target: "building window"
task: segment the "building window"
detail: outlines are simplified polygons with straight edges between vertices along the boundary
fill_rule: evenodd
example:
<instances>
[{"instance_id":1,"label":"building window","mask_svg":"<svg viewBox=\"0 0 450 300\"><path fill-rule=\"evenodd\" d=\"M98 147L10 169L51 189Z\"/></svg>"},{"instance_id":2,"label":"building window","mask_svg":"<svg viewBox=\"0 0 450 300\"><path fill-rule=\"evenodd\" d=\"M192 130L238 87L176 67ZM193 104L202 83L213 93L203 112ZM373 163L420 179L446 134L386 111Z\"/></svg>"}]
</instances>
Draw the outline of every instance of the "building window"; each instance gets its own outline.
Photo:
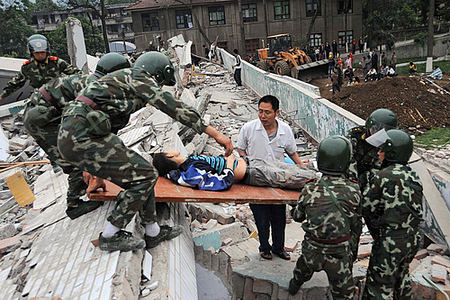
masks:
<instances>
[{"instance_id":1,"label":"building window","mask_svg":"<svg viewBox=\"0 0 450 300\"><path fill-rule=\"evenodd\" d=\"M159 24L158 13L156 12L152 12L154 13L146 13L141 15L142 19L143 31L159 31L160 29Z\"/></svg>"},{"instance_id":2,"label":"building window","mask_svg":"<svg viewBox=\"0 0 450 300\"><path fill-rule=\"evenodd\" d=\"M257 7L255 3L251 4L242 4L243 22L252 22L257 21Z\"/></svg>"},{"instance_id":3,"label":"building window","mask_svg":"<svg viewBox=\"0 0 450 300\"><path fill-rule=\"evenodd\" d=\"M337 3L338 3L338 7L337 8L338 14L351 14L353 11L353 0L338 0Z\"/></svg>"},{"instance_id":4,"label":"building window","mask_svg":"<svg viewBox=\"0 0 450 300\"><path fill-rule=\"evenodd\" d=\"M227 41L222 41L224 42L218 42L217 45L218 47L224 49L224 50L228 50Z\"/></svg>"},{"instance_id":5,"label":"building window","mask_svg":"<svg viewBox=\"0 0 450 300\"><path fill-rule=\"evenodd\" d=\"M321 46L322 42L322 34L318 33L320 34L315 33L317 34L311 34L310 37L310 46L314 47L317 46L317 47Z\"/></svg>"},{"instance_id":6,"label":"building window","mask_svg":"<svg viewBox=\"0 0 450 300\"><path fill-rule=\"evenodd\" d=\"M289 1L278 1L274 2L274 19L276 20L285 19L289 19L290 17Z\"/></svg>"},{"instance_id":7,"label":"building window","mask_svg":"<svg viewBox=\"0 0 450 300\"><path fill-rule=\"evenodd\" d=\"M339 47L344 48L345 46L345 31L339 31L338 34L338 41ZM353 39L353 31L351 30L349 31L347 31L347 43L351 43L351 42Z\"/></svg>"},{"instance_id":8,"label":"building window","mask_svg":"<svg viewBox=\"0 0 450 300\"><path fill-rule=\"evenodd\" d=\"M246 54L251 57L255 55L256 57L257 53L257 49L259 48L259 39L248 39L250 40L245 40Z\"/></svg>"},{"instance_id":9,"label":"building window","mask_svg":"<svg viewBox=\"0 0 450 300\"><path fill-rule=\"evenodd\" d=\"M209 19L210 25L221 25L226 24L225 19L225 17L224 6L220 6L216 7L210 7L209 10Z\"/></svg>"},{"instance_id":10,"label":"building window","mask_svg":"<svg viewBox=\"0 0 450 300\"><path fill-rule=\"evenodd\" d=\"M177 29L187 28L191 28L193 27L192 18L192 14L190 10L177 10L176 12L175 10L176 18L176 23Z\"/></svg>"},{"instance_id":11,"label":"building window","mask_svg":"<svg viewBox=\"0 0 450 300\"><path fill-rule=\"evenodd\" d=\"M309 17L313 17L317 10L317 16L321 16L321 5L320 0L306 0L306 16Z\"/></svg>"}]
</instances>

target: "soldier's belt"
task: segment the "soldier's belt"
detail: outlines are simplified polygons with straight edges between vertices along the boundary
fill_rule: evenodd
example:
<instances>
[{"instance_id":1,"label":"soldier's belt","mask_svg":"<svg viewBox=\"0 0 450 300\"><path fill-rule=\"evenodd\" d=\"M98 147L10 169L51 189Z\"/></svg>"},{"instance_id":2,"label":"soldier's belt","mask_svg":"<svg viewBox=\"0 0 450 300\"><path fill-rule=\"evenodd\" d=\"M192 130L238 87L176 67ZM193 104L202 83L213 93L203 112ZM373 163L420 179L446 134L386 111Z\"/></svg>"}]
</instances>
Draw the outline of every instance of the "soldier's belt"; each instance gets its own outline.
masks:
<instances>
[{"instance_id":1,"label":"soldier's belt","mask_svg":"<svg viewBox=\"0 0 450 300\"><path fill-rule=\"evenodd\" d=\"M46 100L53 106L58 109L60 109L59 108L56 103L51 96L47 91L45 88L41 87L40 86L39 91L45 100Z\"/></svg>"},{"instance_id":2,"label":"soldier's belt","mask_svg":"<svg viewBox=\"0 0 450 300\"><path fill-rule=\"evenodd\" d=\"M352 234L351 231L349 234L343 237L335 239L323 239L317 238L308 233L306 235L308 238L316 242L324 244L333 244L331 245L342 243L347 241L351 238Z\"/></svg>"},{"instance_id":3,"label":"soldier's belt","mask_svg":"<svg viewBox=\"0 0 450 300\"><path fill-rule=\"evenodd\" d=\"M89 106L94 110L101 110L99 106L92 100L89 98L82 95L78 96L75 100L83 102Z\"/></svg>"}]
</instances>

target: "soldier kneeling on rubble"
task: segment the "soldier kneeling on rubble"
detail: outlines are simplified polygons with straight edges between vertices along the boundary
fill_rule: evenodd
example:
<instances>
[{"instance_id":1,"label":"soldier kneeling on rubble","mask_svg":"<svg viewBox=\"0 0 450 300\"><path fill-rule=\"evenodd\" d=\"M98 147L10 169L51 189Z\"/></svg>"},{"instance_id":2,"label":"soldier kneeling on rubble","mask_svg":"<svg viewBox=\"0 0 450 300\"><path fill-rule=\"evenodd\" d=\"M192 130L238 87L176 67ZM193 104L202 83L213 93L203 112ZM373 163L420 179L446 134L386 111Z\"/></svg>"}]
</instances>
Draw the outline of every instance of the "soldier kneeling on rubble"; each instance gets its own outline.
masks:
<instances>
[{"instance_id":1,"label":"soldier kneeling on rubble","mask_svg":"<svg viewBox=\"0 0 450 300\"><path fill-rule=\"evenodd\" d=\"M120 70L107 75L95 82L90 83L64 111L58 138L58 148L62 157L82 170L100 178L106 179L125 189L117 195L115 208L107 218L108 222L103 232L99 236L99 246L101 250L112 251L129 251L154 247L163 241L177 237L184 229L180 226L158 226L155 206L154 189L158 175L157 170L146 160L136 152L126 146L116 133L127 125L130 115L149 104L159 109L178 121L192 128L199 134L205 132L226 148L226 155L230 155L233 149L230 139L205 123L195 109L176 99L160 87L173 81L174 69L170 61L164 54L157 52L147 52L139 57L132 68ZM145 241L123 230L138 212L145 227Z\"/></svg>"},{"instance_id":2,"label":"soldier kneeling on rubble","mask_svg":"<svg viewBox=\"0 0 450 300\"><path fill-rule=\"evenodd\" d=\"M180 155L179 151L169 150L161 153L157 153L153 155L153 164L158 171L159 176L165 176L181 185L191 187L195 187L201 190L221 191L230 189L235 181L240 181L245 184L253 186L291 189L300 190L303 188L307 180L316 177L315 172L300 165L296 165L245 156L242 158L236 158L233 154L227 157L215 156L195 156L185 157Z\"/></svg>"},{"instance_id":3,"label":"soldier kneeling on rubble","mask_svg":"<svg viewBox=\"0 0 450 300\"><path fill-rule=\"evenodd\" d=\"M62 157L57 148L57 138L59 126L61 122L61 115L64 108L77 97L79 92L89 84L107 74L123 68L130 68L130 63L126 58L117 53L108 53L101 58L97 64L94 75L79 74L75 74L68 77L59 77L45 84L37 91L32 94L25 106L24 113L24 127L46 153L52 163L56 164L61 167L64 172L69 175L68 181L69 185L67 193L67 208L66 213L71 219L75 219L85 214L94 210L102 204L100 201L84 201L80 198L91 191L88 186L88 178L91 176L85 175L86 180L83 180L83 175L80 169ZM105 186L100 181L100 185Z\"/></svg>"},{"instance_id":4,"label":"soldier kneeling on rubble","mask_svg":"<svg viewBox=\"0 0 450 300\"><path fill-rule=\"evenodd\" d=\"M379 147L378 153L382 168L375 177L371 186L366 188L363 194L364 200L362 209L364 214L371 224L371 233L374 240L367 272L365 289L362 299L368 300L383 299L389 299L393 295L393 299L411 299L412 291L409 270L409 265L418 250L420 238L419 227L422 216L422 209L423 187L418 175L407 164L413 152L413 142L409 134L401 130L392 129L387 131L383 130L374 134L372 139L368 140L374 147Z\"/></svg>"},{"instance_id":5,"label":"soldier kneeling on rubble","mask_svg":"<svg viewBox=\"0 0 450 300\"><path fill-rule=\"evenodd\" d=\"M317 156L318 169L323 173L322 179L315 179L307 183L302 191L296 207L293 213L293 219L298 222L303 222L302 227L305 232L305 237L302 243L302 254L297 261L296 266L293 272L294 276L290 281L288 290L291 295L296 295L302 284L311 279L314 272L324 270L327 274L331 288L333 299L353 299L354 292L353 273L353 250L358 247L358 235L354 238L353 231L357 229L361 214L360 199L361 198L358 184L346 178L351 155L351 143L346 138L339 136L333 136L324 139L318 147Z\"/></svg>"}]
</instances>

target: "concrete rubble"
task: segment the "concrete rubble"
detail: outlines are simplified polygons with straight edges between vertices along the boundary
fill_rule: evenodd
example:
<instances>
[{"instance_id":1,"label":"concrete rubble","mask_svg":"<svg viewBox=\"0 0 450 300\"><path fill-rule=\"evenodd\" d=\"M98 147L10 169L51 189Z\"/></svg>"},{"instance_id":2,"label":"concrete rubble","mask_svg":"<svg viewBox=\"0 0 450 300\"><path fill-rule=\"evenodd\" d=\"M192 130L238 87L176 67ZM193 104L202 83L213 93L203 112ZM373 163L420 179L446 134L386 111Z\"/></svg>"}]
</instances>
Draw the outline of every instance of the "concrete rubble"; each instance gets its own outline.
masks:
<instances>
[{"instance_id":1,"label":"concrete rubble","mask_svg":"<svg viewBox=\"0 0 450 300\"><path fill-rule=\"evenodd\" d=\"M285 261L275 256L271 262L259 257L255 222L248 204L223 203L216 205L207 203L177 204L158 204L158 214L165 223L177 223L191 229L175 240L148 251L138 251L134 253L104 253L92 244L104 226L108 213L113 207L113 203L106 203L96 211L72 221L65 214L65 195L67 188L67 178L58 167L49 164L28 166L0 173L0 271L0 295L2 299L91 299L197 299L194 261L219 277L233 299L331 299L325 272L316 273L296 296L288 296L287 286L297 259L301 254L301 244L304 234L300 224L288 219L286 230L286 247L291 253L291 261ZM248 121L257 118L257 95L247 88L236 86L231 73L211 62L201 62L191 75L185 68L183 83L190 87L186 92L211 125L230 137L236 145L240 127ZM204 135L197 135L152 107L146 107L133 115L128 126L118 133L124 143L151 161L151 153L171 149L181 150L183 155L199 154L218 155L224 151L214 140ZM446 246L432 244L418 252L410 268L414 292L413 299L446 299L422 277L427 276L450 295L450 260ZM18 114L2 119L2 126L9 140L10 163L45 159L45 154L23 130L22 115ZM23 207L18 207L4 180L20 170L37 198L34 203ZM373 239L364 227L354 271L357 299L361 294ZM313 162L315 141L306 139L301 129L293 126L296 133L299 153ZM421 154L433 164L440 165L442 160L449 158L450 148L440 156L427 151ZM126 229L142 236L143 231L137 218ZM282 116L290 124L289 112ZM188 276L179 270L187 270Z\"/></svg>"}]
</instances>

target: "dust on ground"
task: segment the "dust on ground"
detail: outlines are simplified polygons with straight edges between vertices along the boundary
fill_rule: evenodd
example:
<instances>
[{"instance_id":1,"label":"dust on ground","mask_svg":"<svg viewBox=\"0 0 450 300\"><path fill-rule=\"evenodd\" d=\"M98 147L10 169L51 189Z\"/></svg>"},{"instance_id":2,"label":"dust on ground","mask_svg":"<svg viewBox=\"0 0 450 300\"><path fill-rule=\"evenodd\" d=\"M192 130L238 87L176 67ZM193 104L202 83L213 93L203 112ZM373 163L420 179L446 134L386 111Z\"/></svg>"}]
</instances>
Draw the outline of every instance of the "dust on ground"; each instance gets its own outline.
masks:
<instances>
[{"instance_id":1,"label":"dust on ground","mask_svg":"<svg viewBox=\"0 0 450 300\"><path fill-rule=\"evenodd\" d=\"M427 76L399 76L392 78L384 78L378 81L370 82L366 82L362 79L361 85L347 87L347 83L344 79L344 84L341 90L333 96L331 90L331 81L327 78L316 79L310 82L312 84L320 88L321 96L358 116L365 120L373 111L379 108L387 108L395 112L398 117L400 127L406 130L416 128L419 132L429 129L439 127L450 127L450 94L445 93L450 91L450 73L444 73L444 80L432 80L441 87L441 89L426 80ZM354 74L362 78L362 74L358 72Z\"/></svg>"}]
</instances>

